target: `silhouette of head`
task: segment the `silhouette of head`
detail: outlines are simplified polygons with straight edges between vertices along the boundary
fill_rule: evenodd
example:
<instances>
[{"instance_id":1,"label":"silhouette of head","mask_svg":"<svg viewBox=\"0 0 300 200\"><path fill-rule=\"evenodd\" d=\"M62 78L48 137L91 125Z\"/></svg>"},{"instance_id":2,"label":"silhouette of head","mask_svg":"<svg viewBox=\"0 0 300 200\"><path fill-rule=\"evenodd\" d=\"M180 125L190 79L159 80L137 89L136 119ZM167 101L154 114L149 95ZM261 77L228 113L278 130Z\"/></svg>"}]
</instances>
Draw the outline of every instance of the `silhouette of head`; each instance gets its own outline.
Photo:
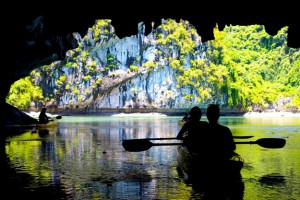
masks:
<instances>
[{"instance_id":1,"label":"silhouette of head","mask_svg":"<svg viewBox=\"0 0 300 200\"><path fill-rule=\"evenodd\" d=\"M194 120L200 120L202 114L201 109L197 106L193 107L190 111L190 118Z\"/></svg>"},{"instance_id":2,"label":"silhouette of head","mask_svg":"<svg viewBox=\"0 0 300 200\"><path fill-rule=\"evenodd\" d=\"M209 122L212 123L217 122L220 116L220 112L219 105L215 104L210 104L207 109L207 113L206 114Z\"/></svg>"}]
</instances>

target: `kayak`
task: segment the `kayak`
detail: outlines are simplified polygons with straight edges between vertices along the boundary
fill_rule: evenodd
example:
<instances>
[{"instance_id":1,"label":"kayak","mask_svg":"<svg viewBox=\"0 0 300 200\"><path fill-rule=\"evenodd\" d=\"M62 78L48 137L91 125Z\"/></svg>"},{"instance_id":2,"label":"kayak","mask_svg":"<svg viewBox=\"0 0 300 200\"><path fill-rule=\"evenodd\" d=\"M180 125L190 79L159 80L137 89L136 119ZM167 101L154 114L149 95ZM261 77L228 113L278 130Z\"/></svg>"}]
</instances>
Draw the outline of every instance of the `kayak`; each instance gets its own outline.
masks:
<instances>
[{"instance_id":1,"label":"kayak","mask_svg":"<svg viewBox=\"0 0 300 200\"><path fill-rule=\"evenodd\" d=\"M178 123L181 127L182 126L187 122L185 121L180 121L182 120L178 121Z\"/></svg>"},{"instance_id":2,"label":"kayak","mask_svg":"<svg viewBox=\"0 0 300 200\"><path fill-rule=\"evenodd\" d=\"M200 156L199 154L195 153L190 153L185 146L181 145L177 147L177 160L180 168L185 175L190 179L196 180L203 179L203 180L224 178L227 180L231 179L232 180L241 179L241 170L244 165L244 160L240 155L235 153L231 158L227 159L217 160L213 157Z\"/></svg>"},{"instance_id":3,"label":"kayak","mask_svg":"<svg viewBox=\"0 0 300 200\"><path fill-rule=\"evenodd\" d=\"M237 154L233 155L230 159L224 160L218 160L213 156L201 156L196 153L190 153L185 146L179 145L181 146L177 146L177 159L179 164L177 168L178 174L187 184L192 185L193 190L201 192L204 198L203 199L224 199L243 199L245 186L242 179L241 170L244 164L244 162L241 156Z\"/></svg>"},{"instance_id":4,"label":"kayak","mask_svg":"<svg viewBox=\"0 0 300 200\"><path fill-rule=\"evenodd\" d=\"M49 128L57 126L57 120L51 120L46 124L36 124L36 128L41 129L45 128Z\"/></svg>"}]
</instances>

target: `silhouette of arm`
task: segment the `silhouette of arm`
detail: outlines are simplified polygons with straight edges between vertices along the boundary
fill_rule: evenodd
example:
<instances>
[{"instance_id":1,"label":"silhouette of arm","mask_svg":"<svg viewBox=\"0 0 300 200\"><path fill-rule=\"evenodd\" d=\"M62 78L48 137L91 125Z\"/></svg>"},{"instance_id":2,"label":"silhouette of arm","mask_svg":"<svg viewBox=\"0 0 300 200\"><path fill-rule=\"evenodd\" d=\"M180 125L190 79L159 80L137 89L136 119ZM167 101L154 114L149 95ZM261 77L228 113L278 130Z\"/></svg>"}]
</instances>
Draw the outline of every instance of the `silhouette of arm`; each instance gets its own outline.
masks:
<instances>
[{"instance_id":1,"label":"silhouette of arm","mask_svg":"<svg viewBox=\"0 0 300 200\"><path fill-rule=\"evenodd\" d=\"M231 130L227 127L226 128L226 133L225 138L227 146L229 151L234 151L236 148L236 143L235 145Z\"/></svg>"},{"instance_id":2,"label":"silhouette of arm","mask_svg":"<svg viewBox=\"0 0 300 200\"><path fill-rule=\"evenodd\" d=\"M188 128L188 123L185 123L179 132L176 138L179 140L182 140L184 138L184 134L187 132Z\"/></svg>"}]
</instances>

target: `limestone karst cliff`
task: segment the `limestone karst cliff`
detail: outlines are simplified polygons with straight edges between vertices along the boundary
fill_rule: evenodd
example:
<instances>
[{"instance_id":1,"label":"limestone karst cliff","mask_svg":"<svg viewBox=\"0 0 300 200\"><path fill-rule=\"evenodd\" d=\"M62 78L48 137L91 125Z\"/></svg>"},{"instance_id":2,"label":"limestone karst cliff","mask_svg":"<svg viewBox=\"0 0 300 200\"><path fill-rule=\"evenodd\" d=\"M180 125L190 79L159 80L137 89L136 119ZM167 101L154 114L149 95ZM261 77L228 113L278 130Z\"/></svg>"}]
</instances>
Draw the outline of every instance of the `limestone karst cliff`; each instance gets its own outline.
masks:
<instances>
[{"instance_id":1,"label":"limestone karst cliff","mask_svg":"<svg viewBox=\"0 0 300 200\"><path fill-rule=\"evenodd\" d=\"M116 35L110 20L98 20L94 26L88 30L87 35L82 38L79 34L74 35L80 44L78 48L67 52L67 57L64 61L56 62L48 66L41 67L41 70L36 70L33 75L36 84L41 86L45 92L45 96L49 96L49 101L45 104L50 107L52 106L63 109L82 108L88 107L90 109L115 108L185 108L195 104L207 104L207 99L201 98L200 88L207 90L204 86L208 86L209 82L205 81L208 71L203 69L209 61L206 57L206 44L201 43L201 38L197 33L194 27L186 21L183 20L179 22L170 19L166 20L162 19L162 25L155 29L153 28L149 35L145 35L145 28L143 23L139 23L137 29L137 34L120 39ZM203 79L198 85L186 84L180 84L181 78L184 72L192 69L196 70L195 75L195 79Z\"/></svg>"},{"instance_id":2,"label":"limestone karst cliff","mask_svg":"<svg viewBox=\"0 0 300 200\"><path fill-rule=\"evenodd\" d=\"M287 49L284 37L287 29L282 29L277 36L270 36L266 34L263 26L256 25L248 28L244 27L226 27L227 35L216 28L216 41L202 43L201 38L192 24L184 20L162 19L161 24L155 29L153 24L150 33L146 36L144 23L137 24L137 34L120 39L116 34L110 20L97 20L95 24L89 28L85 37L77 33L72 34L78 42L78 48L69 50L65 59L42 67L32 72L31 77L36 85L38 85L43 89L45 98L42 106L36 102L31 106L37 108L45 106L61 110L93 110L119 108L148 108L169 109L188 108L195 104L204 107L211 103L218 103L224 108L230 109L253 110L270 109L281 110L284 106L288 109L294 109L291 96L276 97L279 93L271 88L278 87L297 86L299 82L294 80L298 73L284 74L288 67L292 71L297 68L298 49ZM281 61L273 65L273 57ZM291 58L286 61L286 51ZM249 38L245 41L245 36ZM277 70L276 74L273 70Z\"/></svg>"}]
</instances>

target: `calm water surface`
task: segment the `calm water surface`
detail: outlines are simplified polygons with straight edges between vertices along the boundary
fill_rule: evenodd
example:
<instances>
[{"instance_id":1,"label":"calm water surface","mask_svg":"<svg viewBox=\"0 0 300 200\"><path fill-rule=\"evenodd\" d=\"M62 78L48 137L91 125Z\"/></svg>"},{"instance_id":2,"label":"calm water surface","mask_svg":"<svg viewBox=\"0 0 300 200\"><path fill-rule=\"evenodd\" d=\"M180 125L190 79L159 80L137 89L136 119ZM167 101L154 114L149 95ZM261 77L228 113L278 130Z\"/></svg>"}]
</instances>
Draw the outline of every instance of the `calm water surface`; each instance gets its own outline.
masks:
<instances>
[{"instance_id":1,"label":"calm water surface","mask_svg":"<svg viewBox=\"0 0 300 200\"><path fill-rule=\"evenodd\" d=\"M206 195L187 180L186 176L180 173L176 159L176 146L155 146L146 151L138 152L126 152L122 146L122 139L170 137L175 137L182 126L177 124L181 117L146 116L133 117L129 116L116 117L112 116L87 116L83 117L63 116L56 127L45 130L39 130L35 132L30 129L18 135L6 138L5 149L9 166L10 177L6 186L1 186L9 195L11 200L19 195L35 199L207 199ZM263 148L256 144L237 144L237 152L245 159L245 165L242 171L242 180L244 188L239 199L250 200L295 200L300 199L300 117L254 117L250 118L238 117L221 117L220 122L230 127L234 135L251 135L255 137L242 141L254 141L262 137L275 138L285 138L287 142L285 148L275 149ZM222 185L217 185L213 189L216 193L223 192ZM177 142L172 140L154 141L155 142Z\"/></svg>"}]
</instances>

